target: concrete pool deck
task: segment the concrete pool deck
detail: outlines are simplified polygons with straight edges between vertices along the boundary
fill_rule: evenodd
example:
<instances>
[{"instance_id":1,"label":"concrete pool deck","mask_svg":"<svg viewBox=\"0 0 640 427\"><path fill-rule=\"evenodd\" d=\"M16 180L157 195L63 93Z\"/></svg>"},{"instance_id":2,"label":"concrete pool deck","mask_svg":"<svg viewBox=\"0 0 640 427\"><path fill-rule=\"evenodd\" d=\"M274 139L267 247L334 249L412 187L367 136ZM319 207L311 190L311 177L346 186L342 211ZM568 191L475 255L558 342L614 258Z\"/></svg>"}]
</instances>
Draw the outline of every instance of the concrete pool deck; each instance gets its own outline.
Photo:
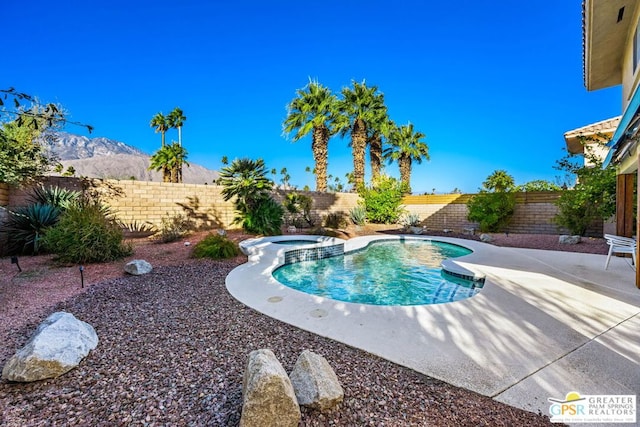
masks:
<instances>
[{"instance_id":1,"label":"concrete pool deck","mask_svg":"<svg viewBox=\"0 0 640 427\"><path fill-rule=\"evenodd\" d=\"M433 236L433 240L455 243L473 249L474 253L454 260L458 266L487 279L480 294L466 300L443 304L416 306L377 306L347 303L310 295L289 288L274 280L270 273L282 263L283 253L294 248L254 239L243 246L249 255L249 262L233 270L226 278L227 289L239 301L269 316L303 329L361 349L456 386L468 389L520 408L549 415L549 397L562 399L571 391L586 394L640 395L640 290L635 287L635 272L626 258L613 257L608 269L604 271L605 255L498 247L476 241ZM372 240L399 236L368 236L347 240L324 238L320 245L344 243L346 251L365 246Z\"/></svg>"}]
</instances>

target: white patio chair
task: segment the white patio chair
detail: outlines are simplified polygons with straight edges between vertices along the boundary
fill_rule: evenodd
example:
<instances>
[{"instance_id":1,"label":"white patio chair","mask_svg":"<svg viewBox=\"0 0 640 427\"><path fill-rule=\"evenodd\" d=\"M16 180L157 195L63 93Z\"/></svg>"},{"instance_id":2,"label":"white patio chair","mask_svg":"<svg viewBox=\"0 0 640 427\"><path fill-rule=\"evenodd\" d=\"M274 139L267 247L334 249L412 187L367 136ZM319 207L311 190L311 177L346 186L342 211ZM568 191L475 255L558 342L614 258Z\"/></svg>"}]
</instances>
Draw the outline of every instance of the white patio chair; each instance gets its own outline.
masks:
<instances>
[{"instance_id":1,"label":"white patio chair","mask_svg":"<svg viewBox=\"0 0 640 427\"><path fill-rule=\"evenodd\" d=\"M637 243L636 239L614 235L609 234L605 234L604 237L609 247L608 253L605 266L605 270L607 269L610 261L610 259L613 253L620 253L631 254L632 256L633 265L636 266L636 253Z\"/></svg>"}]
</instances>

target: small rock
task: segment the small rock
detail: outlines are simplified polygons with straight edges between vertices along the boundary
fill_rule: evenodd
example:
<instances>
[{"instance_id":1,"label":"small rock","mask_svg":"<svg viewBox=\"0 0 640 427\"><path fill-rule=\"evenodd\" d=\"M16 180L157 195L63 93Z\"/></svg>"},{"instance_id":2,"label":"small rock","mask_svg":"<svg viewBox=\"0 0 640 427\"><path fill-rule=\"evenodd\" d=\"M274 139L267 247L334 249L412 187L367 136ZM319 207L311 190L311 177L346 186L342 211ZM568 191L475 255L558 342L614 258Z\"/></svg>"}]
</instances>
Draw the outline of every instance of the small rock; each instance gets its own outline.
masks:
<instances>
[{"instance_id":1,"label":"small rock","mask_svg":"<svg viewBox=\"0 0 640 427\"><path fill-rule=\"evenodd\" d=\"M226 236L227 234L226 230L222 229L218 229L217 232L218 235L221 236Z\"/></svg>"},{"instance_id":2,"label":"small rock","mask_svg":"<svg viewBox=\"0 0 640 427\"><path fill-rule=\"evenodd\" d=\"M301 414L292 384L284 369L272 351L268 349L259 349L250 353L243 379L243 403L240 426L245 427L290 426L294 427L298 426L301 419Z\"/></svg>"},{"instance_id":3,"label":"small rock","mask_svg":"<svg viewBox=\"0 0 640 427\"><path fill-rule=\"evenodd\" d=\"M184 246L189 246L192 244L188 241L186 241L185 243L184 241Z\"/></svg>"},{"instance_id":4,"label":"small rock","mask_svg":"<svg viewBox=\"0 0 640 427\"><path fill-rule=\"evenodd\" d=\"M98 338L94 328L89 324L79 320L69 313L63 312L55 312L39 325L34 335L5 365L2 372L2 378L10 381L29 382L58 377L76 367L85 356L98 345Z\"/></svg>"},{"instance_id":5,"label":"small rock","mask_svg":"<svg viewBox=\"0 0 640 427\"><path fill-rule=\"evenodd\" d=\"M481 234L480 237L480 239L482 242L489 243L493 241L493 237L491 235L485 234Z\"/></svg>"},{"instance_id":6,"label":"small rock","mask_svg":"<svg viewBox=\"0 0 640 427\"><path fill-rule=\"evenodd\" d=\"M133 275L141 275L146 274L152 271L152 267L151 264L144 260L133 260L125 265L124 270L126 272Z\"/></svg>"},{"instance_id":7,"label":"small rock","mask_svg":"<svg viewBox=\"0 0 640 427\"><path fill-rule=\"evenodd\" d=\"M287 229L289 233L296 233L297 229L295 226L292 225L287 227L289 228Z\"/></svg>"},{"instance_id":8,"label":"small rock","mask_svg":"<svg viewBox=\"0 0 640 427\"><path fill-rule=\"evenodd\" d=\"M574 245L580 243L581 239L581 236L577 235L560 235L559 238L559 243L561 244L565 244Z\"/></svg>"},{"instance_id":9,"label":"small rock","mask_svg":"<svg viewBox=\"0 0 640 427\"><path fill-rule=\"evenodd\" d=\"M327 361L324 357L309 350L304 350L299 356L290 376L293 387L299 404L323 411L331 409L343 401L344 396L344 392L335 373Z\"/></svg>"}]
</instances>

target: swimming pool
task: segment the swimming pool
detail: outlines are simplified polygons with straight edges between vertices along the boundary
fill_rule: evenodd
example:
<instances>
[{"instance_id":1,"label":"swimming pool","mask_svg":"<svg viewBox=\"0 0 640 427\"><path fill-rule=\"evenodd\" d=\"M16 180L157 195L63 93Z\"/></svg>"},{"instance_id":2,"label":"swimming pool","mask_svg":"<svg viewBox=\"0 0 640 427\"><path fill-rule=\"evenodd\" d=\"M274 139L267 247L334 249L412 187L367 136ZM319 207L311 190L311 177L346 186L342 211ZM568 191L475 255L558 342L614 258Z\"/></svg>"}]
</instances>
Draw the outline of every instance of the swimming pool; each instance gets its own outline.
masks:
<instances>
[{"instance_id":1,"label":"swimming pool","mask_svg":"<svg viewBox=\"0 0 640 427\"><path fill-rule=\"evenodd\" d=\"M420 239L394 240L374 241L363 249L338 256L312 261L303 261L284 265L273 271L273 277L285 286L307 293L340 301L376 305L413 305L434 304L457 301L471 297L479 292L483 283L454 277L442 271L441 263L446 259L469 255L472 251L461 246L444 242Z\"/></svg>"}]
</instances>

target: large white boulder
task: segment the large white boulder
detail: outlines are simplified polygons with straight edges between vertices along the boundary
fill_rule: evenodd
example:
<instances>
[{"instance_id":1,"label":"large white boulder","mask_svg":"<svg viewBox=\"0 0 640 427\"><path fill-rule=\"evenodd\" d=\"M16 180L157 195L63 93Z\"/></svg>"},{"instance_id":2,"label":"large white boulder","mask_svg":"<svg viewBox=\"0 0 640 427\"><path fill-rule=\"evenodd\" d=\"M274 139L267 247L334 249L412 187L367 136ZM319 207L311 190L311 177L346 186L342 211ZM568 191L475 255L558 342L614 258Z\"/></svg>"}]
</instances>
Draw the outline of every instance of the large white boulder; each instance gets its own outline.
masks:
<instances>
[{"instance_id":1,"label":"large white boulder","mask_svg":"<svg viewBox=\"0 0 640 427\"><path fill-rule=\"evenodd\" d=\"M284 427L288 426L297 427L301 418L301 414L291 382L284 369L272 351L268 349L259 349L250 353L243 379L243 404L240 427L264 427L275 426Z\"/></svg>"},{"instance_id":2,"label":"large white boulder","mask_svg":"<svg viewBox=\"0 0 640 427\"><path fill-rule=\"evenodd\" d=\"M344 392L335 373L327 361L324 357L309 350L304 350L300 355L290 375L290 378L299 404L323 411L331 409L343 401L344 396Z\"/></svg>"},{"instance_id":3,"label":"large white boulder","mask_svg":"<svg viewBox=\"0 0 640 427\"><path fill-rule=\"evenodd\" d=\"M89 324L79 320L70 313L62 312L56 312L51 315L42 323L38 327L35 333L25 346L9 359L2 370L2 378L10 381L29 382L58 377L76 367L85 356L98 345L98 338L94 328Z\"/></svg>"},{"instance_id":4,"label":"large white boulder","mask_svg":"<svg viewBox=\"0 0 640 427\"><path fill-rule=\"evenodd\" d=\"M144 260L133 260L125 265L124 270L128 273L134 275L141 275L149 273L152 271L152 265L148 262Z\"/></svg>"}]
</instances>

